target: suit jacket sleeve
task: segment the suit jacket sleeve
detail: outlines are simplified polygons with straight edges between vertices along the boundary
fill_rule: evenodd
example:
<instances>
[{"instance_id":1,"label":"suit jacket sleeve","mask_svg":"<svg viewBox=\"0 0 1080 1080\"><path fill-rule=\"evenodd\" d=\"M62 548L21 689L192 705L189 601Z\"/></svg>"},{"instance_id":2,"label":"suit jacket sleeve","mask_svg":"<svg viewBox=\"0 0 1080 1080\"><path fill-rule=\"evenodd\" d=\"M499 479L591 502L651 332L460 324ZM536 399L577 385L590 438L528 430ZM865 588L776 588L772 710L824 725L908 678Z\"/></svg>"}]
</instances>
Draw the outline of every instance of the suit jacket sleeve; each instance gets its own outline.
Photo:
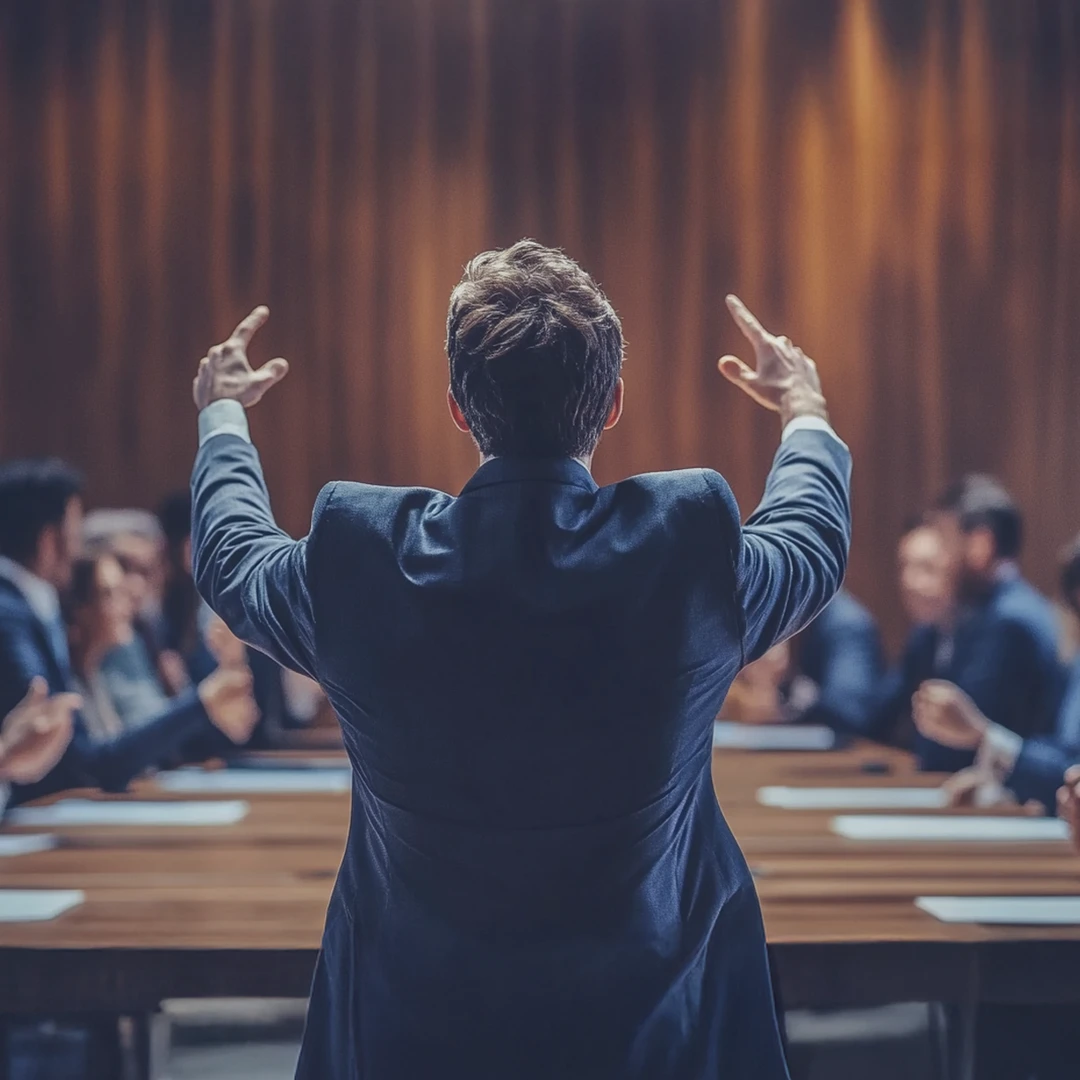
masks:
<instances>
[{"instance_id":1,"label":"suit jacket sleeve","mask_svg":"<svg viewBox=\"0 0 1080 1080\"><path fill-rule=\"evenodd\" d=\"M290 668L316 679L315 632L308 568L310 537L296 541L283 532L274 520L257 450L246 440L231 434L218 434L206 440L197 455L192 480L193 511L192 534L193 573L200 594L238 637ZM317 517L332 489L322 492L314 510Z\"/></svg>"},{"instance_id":2,"label":"suit jacket sleeve","mask_svg":"<svg viewBox=\"0 0 1080 1080\"><path fill-rule=\"evenodd\" d=\"M1058 714L1053 738L1033 737L1024 740L1020 753L1005 784L1022 803L1035 798L1053 811L1056 805L1056 792L1063 782L1065 770L1080 762L1080 662L1074 666Z\"/></svg>"},{"instance_id":3,"label":"suit jacket sleeve","mask_svg":"<svg viewBox=\"0 0 1080 1080\"><path fill-rule=\"evenodd\" d=\"M749 663L809 623L837 592L844 580L851 533L850 486L851 459L847 448L831 433L812 430L794 431L777 451L761 503L742 528L734 556L737 601L742 629L743 663ZM715 488L719 486L716 474L708 474Z\"/></svg>"},{"instance_id":4,"label":"suit jacket sleeve","mask_svg":"<svg viewBox=\"0 0 1080 1080\"><path fill-rule=\"evenodd\" d=\"M166 711L142 725L106 742L94 742L78 718L71 742L55 768L36 784L13 786L11 800L14 804L75 787L95 787L114 792L123 791L131 780L146 770L160 765L194 735L215 730L212 725L195 691L191 690L172 701Z\"/></svg>"}]
</instances>

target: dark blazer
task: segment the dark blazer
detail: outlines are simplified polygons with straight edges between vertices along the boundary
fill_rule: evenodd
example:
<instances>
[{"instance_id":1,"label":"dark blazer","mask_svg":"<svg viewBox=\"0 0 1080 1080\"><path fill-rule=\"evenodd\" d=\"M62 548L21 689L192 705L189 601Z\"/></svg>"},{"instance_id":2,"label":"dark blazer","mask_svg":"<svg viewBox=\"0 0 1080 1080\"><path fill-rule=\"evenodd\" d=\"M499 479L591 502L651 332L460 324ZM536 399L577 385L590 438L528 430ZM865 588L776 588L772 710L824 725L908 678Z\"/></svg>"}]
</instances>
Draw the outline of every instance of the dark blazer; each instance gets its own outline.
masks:
<instances>
[{"instance_id":1,"label":"dark blazer","mask_svg":"<svg viewBox=\"0 0 1080 1080\"><path fill-rule=\"evenodd\" d=\"M796 670L817 684L819 692L818 700L799 717L802 722L823 724L843 732L866 735L882 674L882 654L879 634L874 618L867 609L846 590L841 590L797 640Z\"/></svg>"},{"instance_id":2,"label":"dark blazer","mask_svg":"<svg viewBox=\"0 0 1080 1080\"><path fill-rule=\"evenodd\" d=\"M911 633L900 664L890 675L883 688L869 731L879 737L889 737L910 714L911 697L922 682L933 678L949 680L965 691L988 718L1025 737L1052 733L1065 684L1065 671L1058 657L1058 623L1051 603L1020 577L1012 577L998 583L981 603L967 611L957 626L951 655L943 665L937 661L939 633L935 627L919 626ZM921 769L954 772L973 764L974 752L948 749L915 733L914 747Z\"/></svg>"},{"instance_id":3,"label":"dark blazer","mask_svg":"<svg viewBox=\"0 0 1080 1080\"><path fill-rule=\"evenodd\" d=\"M275 526L256 450L237 435L214 435L199 450L193 476L195 577L202 594L239 637L321 682L340 719L355 775L351 830L329 909L297 1075L308 1080L420 1078L779 1080L787 1076L769 981L762 924L752 879L717 805L711 778L712 722L739 666L807 623L841 586L849 542L849 455L826 432L794 432L778 451L763 502L743 529L732 493L719 474L702 470L640 476L602 489L576 460L495 459L481 466L458 498L436 491L335 483L321 491L307 538L294 542Z\"/></svg>"},{"instance_id":4,"label":"dark blazer","mask_svg":"<svg viewBox=\"0 0 1080 1080\"><path fill-rule=\"evenodd\" d=\"M1056 809L1056 791L1063 784L1065 771L1074 764L1080 763L1080 657L1073 663L1052 735L1025 739L1014 767L1005 784L1022 803L1032 799L1040 801L1052 812Z\"/></svg>"},{"instance_id":5,"label":"dark blazer","mask_svg":"<svg viewBox=\"0 0 1080 1080\"><path fill-rule=\"evenodd\" d=\"M106 743L94 743L80 718L76 715L73 738L57 766L38 784L13 787L11 804L69 788L98 787L110 791L122 791L135 775L167 758L188 738L207 729L214 730L194 691L172 701L163 715ZM20 591L5 579L0 579L0 716L5 715L24 696L33 676L44 676L52 693L71 689L71 675L64 659L56 656L45 629Z\"/></svg>"}]
</instances>

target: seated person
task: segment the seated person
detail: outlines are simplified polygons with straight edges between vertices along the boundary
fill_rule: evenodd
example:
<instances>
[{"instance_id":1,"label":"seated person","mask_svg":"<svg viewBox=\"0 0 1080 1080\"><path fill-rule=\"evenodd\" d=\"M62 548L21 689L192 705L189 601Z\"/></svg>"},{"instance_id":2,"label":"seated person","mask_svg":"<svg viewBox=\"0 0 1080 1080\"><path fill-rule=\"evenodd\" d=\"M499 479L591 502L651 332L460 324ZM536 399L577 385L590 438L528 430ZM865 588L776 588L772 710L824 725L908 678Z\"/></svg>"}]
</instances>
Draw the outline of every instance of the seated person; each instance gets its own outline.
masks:
<instances>
[{"instance_id":1,"label":"seated person","mask_svg":"<svg viewBox=\"0 0 1080 1080\"><path fill-rule=\"evenodd\" d=\"M166 734L175 731L188 739L190 725L179 721L183 716L201 720L201 731L210 734L212 725L233 743L245 742L254 726L254 701L250 694L238 695L239 689L250 689L250 675L242 654L216 670L195 688L171 700L158 687L155 713L133 725L125 722L111 693L111 685L103 676L102 661L134 638L133 613L121 566L111 554L102 554L94 558L80 557L74 561L70 586L63 604L68 627L73 686L82 698L81 716L86 733L96 742L107 742L124 734L126 729L154 723L162 734L162 755L155 765L160 765L172 754L180 751L180 745L170 745Z\"/></svg>"},{"instance_id":2,"label":"seated person","mask_svg":"<svg viewBox=\"0 0 1080 1080\"><path fill-rule=\"evenodd\" d=\"M83 530L83 546L87 555L111 554L123 570L124 582L133 611L131 622L133 633L101 659L100 675L125 726L137 726L161 711L165 696L181 689L164 681L159 661L162 626L162 593L164 581L164 539L159 520L147 510L92 510L86 517Z\"/></svg>"},{"instance_id":3,"label":"seated person","mask_svg":"<svg viewBox=\"0 0 1080 1080\"><path fill-rule=\"evenodd\" d=\"M870 725L882 667L881 645L876 623L868 610L846 590L842 590L804 631L793 640L794 673L788 688L788 715L801 722L826 725L837 731L864 734Z\"/></svg>"},{"instance_id":4,"label":"seated person","mask_svg":"<svg viewBox=\"0 0 1080 1080\"><path fill-rule=\"evenodd\" d=\"M809 627L790 642L779 643L758 660L746 666L735 679L721 712L721 718L754 723L803 722L827 725L835 730L861 732L866 729L878 684L881 664L879 639L872 615L849 593L841 591Z\"/></svg>"},{"instance_id":5,"label":"seated person","mask_svg":"<svg viewBox=\"0 0 1080 1080\"><path fill-rule=\"evenodd\" d=\"M925 519L915 519L905 530L898 544L899 588L901 601L912 627L899 662L886 673L878 689L873 709L863 733L878 740L914 748L914 731L911 721L911 698L922 682L938 670L945 670L952 657L952 646L958 614L957 581L958 569L941 530Z\"/></svg>"},{"instance_id":6,"label":"seated person","mask_svg":"<svg viewBox=\"0 0 1080 1080\"><path fill-rule=\"evenodd\" d=\"M159 514L165 539L166 576L162 609L163 641L165 648L181 660L188 680L198 682L219 666L218 654L231 634L198 595L191 572L191 496L185 490L164 501ZM324 699L319 685L305 676L284 669L264 654L237 642L239 648L245 651L254 679L254 690L261 718L251 746L272 746L278 744L284 731L304 726L313 720ZM194 756L210 756L228 748L211 739L188 749Z\"/></svg>"},{"instance_id":7,"label":"seated person","mask_svg":"<svg viewBox=\"0 0 1080 1080\"><path fill-rule=\"evenodd\" d=\"M73 713L81 704L79 695L67 693L49 696L45 680L35 677L25 697L0 723L0 818L6 809L12 784L30 784L41 780L57 763L71 739L73 727Z\"/></svg>"},{"instance_id":8,"label":"seated person","mask_svg":"<svg viewBox=\"0 0 1080 1080\"><path fill-rule=\"evenodd\" d=\"M976 752L975 764L952 778L946 786L955 802L988 805L1001 801L1037 802L1044 811L1053 807L1067 768L1080 760L1080 656L1074 662L1051 734L1025 738L990 720L968 694L949 682L929 682L917 693L914 711L920 733L942 745ZM1062 555L1061 588L1064 599L1073 611L1080 616L1080 536Z\"/></svg>"},{"instance_id":9,"label":"seated person","mask_svg":"<svg viewBox=\"0 0 1080 1080\"><path fill-rule=\"evenodd\" d=\"M926 523L908 532L901 542L901 574L931 584L935 576L948 583L955 567L956 599L941 596L942 608L912 632L899 669L886 683L871 727L879 737L890 735L910 712L916 691L928 680L949 682L965 692L988 718L1022 736L1051 733L1064 686L1064 672L1057 653L1058 626L1052 605L1021 578L1016 562L1022 539L1022 518L1014 502L995 480L978 475L968 477L948 492ZM913 744L922 769L956 772L974 763L974 750L945 746L917 731Z\"/></svg>"},{"instance_id":10,"label":"seated person","mask_svg":"<svg viewBox=\"0 0 1080 1080\"><path fill-rule=\"evenodd\" d=\"M58 592L71 583L73 562L81 540L81 477L69 467L58 461L34 460L8 463L0 467L0 714L8 712L20 701L35 678L43 678L50 693L71 691L74 681ZM205 713L189 710L171 714L105 741L92 739L81 716L76 713L72 738L57 764L39 782L12 788L11 801L18 801L73 787L89 786L121 791L134 776L154 764L186 738L212 726ZM236 675L222 695L214 718L218 725L240 734L255 723L247 676Z\"/></svg>"}]
</instances>

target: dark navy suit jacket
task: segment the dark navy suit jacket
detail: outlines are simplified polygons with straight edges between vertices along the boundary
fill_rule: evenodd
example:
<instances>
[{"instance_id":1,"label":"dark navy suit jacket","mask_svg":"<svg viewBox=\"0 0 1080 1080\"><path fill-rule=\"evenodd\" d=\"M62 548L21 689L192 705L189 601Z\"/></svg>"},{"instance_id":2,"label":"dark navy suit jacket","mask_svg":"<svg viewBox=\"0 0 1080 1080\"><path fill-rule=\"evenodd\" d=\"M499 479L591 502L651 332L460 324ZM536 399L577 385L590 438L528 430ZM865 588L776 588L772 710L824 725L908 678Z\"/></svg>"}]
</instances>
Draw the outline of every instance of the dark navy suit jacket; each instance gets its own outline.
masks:
<instances>
[{"instance_id":1,"label":"dark navy suit jacket","mask_svg":"<svg viewBox=\"0 0 1080 1080\"><path fill-rule=\"evenodd\" d=\"M80 717L76 715L73 739L56 767L38 784L13 787L11 804L69 788L98 787L111 791L123 790L134 776L172 755L187 739L213 728L194 691L175 699L161 716L106 743L95 742L89 735ZM10 582L0 577L0 716L4 715L23 698L33 677L43 676L51 694L71 689L71 674L64 659L56 655L45 629L20 591Z\"/></svg>"},{"instance_id":2,"label":"dark navy suit jacket","mask_svg":"<svg viewBox=\"0 0 1080 1080\"><path fill-rule=\"evenodd\" d=\"M732 493L720 475L704 470L645 475L599 489L586 469L574 460L497 459L484 463L457 498L437 491L335 483L321 491L307 538L294 542L275 526L256 450L236 434L210 437L199 451L193 475L195 577L203 596L241 638L321 682L341 721L355 776L351 829L327 919L297 1075L307 1080L461 1078L621 1080L779 1080L787 1076L772 998L759 905L747 866L717 807L711 776L713 719L739 666L807 623L841 586L849 542L849 455L827 432L795 431L778 452L762 504L743 529Z\"/></svg>"},{"instance_id":3,"label":"dark navy suit jacket","mask_svg":"<svg viewBox=\"0 0 1080 1080\"><path fill-rule=\"evenodd\" d=\"M798 639L797 671L818 685L818 700L799 717L802 722L824 724L842 732L866 734L882 676L882 654L879 634L873 615L846 590L842 589Z\"/></svg>"},{"instance_id":4,"label":"dark navy suit jacket","mask_svg":"<svg viewBox=\"0 0 1080 1080\"><path fill-rule=\"evenodd\" d=\"M988 718L1023 736L1046 735L1053 732L1066 676L1058 656L1058 625L1051 603L1021 578L1011 577L996 584L984 601L967 612L956 629L951 656L943 664L936 661L940 633L932 626L917 627L909 638L900 664L885 683L871 726L872 734L887 738L910 713L911 698L918 686L927 679L946 679L965 691ZM954 772L973 764L974 752L949 749L916 734L914 749L923 770Z\"/></svg>"},{"instance_id":5,"label":"dark navy suit jacket","mask_svg":"<svg viewBox=\"0 0 1080 1080\"><path fill-rule=\"evenodd\" d=\"M1052 735L1025 739L1014 767L1005 784L1022 803L1035 798L1052 811L1056 808L1056 791L1063 783L1065 771L1071 766L1080 762L1080 658L1073 663Z\"/></svg>"}]
</instances>

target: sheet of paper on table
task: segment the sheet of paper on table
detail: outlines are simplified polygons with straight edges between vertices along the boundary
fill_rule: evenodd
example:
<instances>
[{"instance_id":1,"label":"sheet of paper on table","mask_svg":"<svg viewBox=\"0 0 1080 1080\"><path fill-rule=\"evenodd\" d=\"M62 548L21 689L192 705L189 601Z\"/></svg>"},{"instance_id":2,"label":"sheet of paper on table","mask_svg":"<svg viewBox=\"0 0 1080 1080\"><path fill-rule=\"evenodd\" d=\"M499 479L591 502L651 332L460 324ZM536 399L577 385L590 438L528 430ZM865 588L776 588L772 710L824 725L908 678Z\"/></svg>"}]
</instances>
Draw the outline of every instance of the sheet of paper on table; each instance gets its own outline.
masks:
<instances>
[{"instance_id":1,"label":"sheet of paper on table","mask_svg":"<svg viewBox=\"0 0 1080 1080\"><path fill-rule=\"evenodd\" d=\"M36 853L53 849L57 846L57 836L50 834L11 834L9 835L0 835L0 857L9 857Z\"/></svg>"},{"instance_id":2,"label":"sheet of paper on table","mask_svg":"<svg viewBox=\"0 0 1080 1080\"><path fill-rule=\"evenodd\" d=\"M761 805L786 809L839 810L853 809L864 810L930 809L942 809L948 805L947 796L940 788L866 787L857 788L769 786L760 788L756 796Z\"/></svg>"},{"instance_id":3,"label":"sheet of paper on table","mask_svg":"<svg viewBox=\"0 0 1080 1080\"><path fill-rule=\"evenodd\" d=\"M841 815L833 819L830 825L833 832L845 838L857 840L950 842L984 841L989 842L1042 842L1068 839L1068 826L1059 819L1022 817L984 816L879 815Z\"/></svg>"},{"instance_id":4,"label":"sheet of paper on table","mask_svg":"<svg viewBox=\"0 0 1080 1080\"><path fill-rule=\"evenodd\" d=\"M828 727L816 725L768 724L744 724L727 721L715 721L713 735L713 747L720 749L769 750L784 751L828 751L835 746L835 733Z\"/></svg>"},{"instance_id":5,"label":"sheet of paper on table","mask_svg":"<svg viewBox=\"0 0 1080 1080\"><path fill-rule=\"evenodd\" d=\"M949 923L970 923L986 925L1030 925L1065 926L1080 925L1080 895L1075 896L951 897L918 897L915 902L917 907L940 920Z\"/></svg>"},{"instance_id":6,"label":"sheet of paper on table","mask_svg":"<svg viewBox=\"0 0 1080 1080\"><path fill-rule=\"evenodd\" d=\"M248 814L249 804L241 800L187 802L117 801L99 801L73 798L64 799L50 805L17 808L8 815L9 824L54 827L85 826L215 826L236 824Z\"/></svg>"},{"instance_id":7,"label":"sheet of paper on table","mask_svg":"<svg viewBox=\"0 0 1080 1080\"><path fill-rule=\"evenodd\" d=\"M50 920L83 903L85 894L80 890L40 890L0 889L0 922L37 922Z\"/></svg>"},{"instance_id":8,"label":"sheet of paper on table","mask_svg":"<svg viewBox=\"0 0 1080 1080\"><path fill-rule=\"evenodd\" d=\"M349 792L352 785L352 773L350 768L319 769L261 769L255 770L230 768L214 770L191 768L162 773L156 778L159 787L171 793L286 793Z\"/></svg>"},{"instance_id":9,"label":"sheet of paper on table","mask_svg":"<svg viewBox=\"0 0 1080 1080\"><path fill-rule=\"evenodd\" d=\"M281 770L306 770L341 769L350 767L349 760L345 754L308 755L291 755L275 751L272 756L242 755L229 760L228 765L229 769L274 771Z\"/></svg>"}]
</instances>

